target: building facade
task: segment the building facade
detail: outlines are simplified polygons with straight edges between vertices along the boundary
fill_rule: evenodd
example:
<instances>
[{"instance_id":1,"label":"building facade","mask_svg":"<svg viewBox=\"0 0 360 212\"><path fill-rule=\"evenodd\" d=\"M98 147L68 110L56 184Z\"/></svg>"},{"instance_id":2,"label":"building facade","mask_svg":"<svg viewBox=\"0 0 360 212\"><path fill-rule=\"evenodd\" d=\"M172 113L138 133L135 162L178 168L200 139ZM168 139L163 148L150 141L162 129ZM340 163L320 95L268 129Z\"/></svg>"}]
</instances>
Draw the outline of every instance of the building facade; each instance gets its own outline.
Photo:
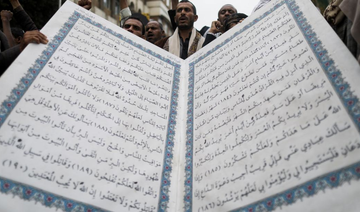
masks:
<instances>
[{"instance_id":1,"label":"building facade","mask_svg":"<svg viewBox=\"0 0 360 212\"><path fill-rule=\"evenodd\" d=\"M168 35L172 35L173 32L170 20L168 15L168 11L171 7L171 0L127 0L130 10L134 13L140 13L146 16L150 20L155 20L162 23L164 31ZM92 0L92 7L91 11L100 16L115 24L120 25L120 18L119 14L120 10L120 4L119 0ZM77 0L72 1L77 2Z\"/></svg>"}]
</instances>

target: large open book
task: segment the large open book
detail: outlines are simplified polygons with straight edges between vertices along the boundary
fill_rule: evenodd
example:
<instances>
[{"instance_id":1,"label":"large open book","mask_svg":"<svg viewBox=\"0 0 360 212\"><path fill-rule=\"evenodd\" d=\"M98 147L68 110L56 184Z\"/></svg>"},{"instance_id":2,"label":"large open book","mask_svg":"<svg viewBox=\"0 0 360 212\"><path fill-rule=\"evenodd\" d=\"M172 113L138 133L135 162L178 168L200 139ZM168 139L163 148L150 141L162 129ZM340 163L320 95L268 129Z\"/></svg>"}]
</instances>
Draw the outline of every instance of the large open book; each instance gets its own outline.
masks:
<instances>
[{"instance_id":1,"label":"large open book","mask_svg":"<svg viewBox=\"0 0 360 212\"><path fill-rule=\"evenodd\" d=\"M48 45L29 45L0 79L0 211L192 211L196 212L215 211L356 211L360 204L357 197L360 191L360 141L359 137L360 121L360 70L359 65L309 0L274 0L240 24L186 60L181 59L129 33L70 2L63 6L42 31L51 39Z\"/></svg>"}]
</instances>

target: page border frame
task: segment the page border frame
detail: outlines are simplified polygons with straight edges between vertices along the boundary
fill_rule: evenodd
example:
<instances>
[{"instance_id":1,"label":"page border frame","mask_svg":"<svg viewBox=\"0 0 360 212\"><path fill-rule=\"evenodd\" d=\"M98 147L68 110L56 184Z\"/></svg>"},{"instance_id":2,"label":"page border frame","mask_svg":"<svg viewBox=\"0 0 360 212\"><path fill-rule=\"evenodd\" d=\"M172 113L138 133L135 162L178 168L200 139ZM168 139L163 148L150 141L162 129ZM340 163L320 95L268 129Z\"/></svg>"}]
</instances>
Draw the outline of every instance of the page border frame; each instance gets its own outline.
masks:
<instances>
[{"instance_id":1,"label":"page border frame","mask_svg":"<svg viewBox=\"0 0 360 212\"><path fill-rule=\"evenodd\" d=\"M168 209L172 167L176 119L177 115L181 65L148 49L128 38L90 19L75 10L68 20L54 37L52 41L47 44L47 48L43 51L35 63L20 80L19 84L13 89L7 99L3 101L0 107L0 128L5 122L7 118L30 87L65 38L79 19L81 19L111 34L133 46L153 56L174 67L173 83L172 87L169 114L165 144L161 181L158 198L158 211L165 211ZM6 194L12 194L17 196L24 200L30 201L31 200L38 202L47 207L54 207L65 211L94 212L105 212L106 210L84 203L54 194L50 192L4 178L0 176L0 192Z\"/></svg>"},{"instance_id":2,"label":"page border frame","mask_svg":"<svg viewBox=\"0 0 360 212\"><path fill-rule=\"evenodd\" d=\"M344 79L341 72L337 69L335 64L328 54L328 51L323 47L322 42L318 40L316 33L312 30L312 26L307 21L295 0L283 0L267 11L259 17L235 33L220 44L189 64L189 72L188 103L186 137L186 156L185 174L186 172L184 203L186 212L191 212L193 207L192 199L193 195L193 133L194 129L193 125L194 115L194 83L195 77L194 70L195 64L201 61L221 47L228 43L237 36L245 31L275 11L284 4L288 7L295 21L319 63L321 64L322 69L330 82L359 132L360 132L360 103L358 97L354 95L349 84ZM360 161L347 167L324 175L315 179L306 182L298 186L288 189L273 196L241 208L231 210L238 212L256 212L265 210L271 211L278 207L295 202L297 199L301 199L305 196L311 196L326 188L332 188L337 187L351 180L360 180Z\"/></svg>"}]
</instances>

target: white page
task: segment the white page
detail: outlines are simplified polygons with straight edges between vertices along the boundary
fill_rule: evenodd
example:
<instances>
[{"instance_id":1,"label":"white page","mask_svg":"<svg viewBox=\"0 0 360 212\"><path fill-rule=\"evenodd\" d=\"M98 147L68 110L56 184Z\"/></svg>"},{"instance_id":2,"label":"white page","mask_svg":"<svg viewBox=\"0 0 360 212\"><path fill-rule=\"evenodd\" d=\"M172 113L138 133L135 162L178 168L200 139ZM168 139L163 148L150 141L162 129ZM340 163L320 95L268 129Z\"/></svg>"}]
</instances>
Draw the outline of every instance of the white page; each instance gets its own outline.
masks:
<instances>
[{"instance_id":1,"label":"white page","mask_svg":"<svg viewBox=\"0 0 360 212\"><path fill-rule=\"evenodd\" d=\"M310 206L309 211L339 211L339 206L333 206L342 201L355 202L356 196L349 200L350 195L358 193L360 186L356 180L360 175L359 104L360 87L358 85L360 78L360 69L358 64L310 1L306 0L272 1L236 27L220 37L188 59L190 72L189 83L188 120L192 120L188 126L187 155L187 178L185 182L188 188L185 198L186 211L257 211L278 209L282 211L302 211L306 205ZM347 192L345 197L338 196L338 202L329 203L329 198L336 187L337 194ZM306 197L317 198L313 200L299 201ZM346 208L355 211L357 205ZM340 186L348 182L353 186ZM294 204L288 207L284 205Z\"/></svg>"},{"instance_id":2,"label":"white page","mask_svg":"<svg viewBox=\"0 0 360 212\"><path fill-rule=\"evenodd\" d=\"M0 211L37 211L41 210L120 211L160 211L176 207L177 187L183 185L177 183L178 152L180 147L178 141L180 126L175 124L181 109L178 103L179 95L180 71L182 60L127 32L68 1L49 22L42 31L50 41L48 45L29 45L0 79L1 88L0 93L1 109L0 120L0 180L2 201L7 201L7 204L0 204Z\"/></svg>"}]
</instances>

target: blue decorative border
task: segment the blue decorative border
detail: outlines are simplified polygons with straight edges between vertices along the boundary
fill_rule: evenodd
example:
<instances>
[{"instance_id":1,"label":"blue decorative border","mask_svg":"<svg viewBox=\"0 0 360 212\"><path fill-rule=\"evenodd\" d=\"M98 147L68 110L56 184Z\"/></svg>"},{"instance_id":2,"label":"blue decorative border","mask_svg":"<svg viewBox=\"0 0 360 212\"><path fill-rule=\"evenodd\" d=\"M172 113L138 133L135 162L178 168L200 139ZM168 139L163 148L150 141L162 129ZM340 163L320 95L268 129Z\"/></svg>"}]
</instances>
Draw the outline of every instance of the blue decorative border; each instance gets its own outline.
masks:
<instances>
[{"instance_id":1,"label":"blue decorative border","mask_svg":"<svg viewBox=\"0 0 360 212\"><path fill-rule=\"evenodd\" d=\"M195 80L194 70L195 64L199 62L207 57L216 51L220 48L228 43L233 39L242 33L246 31L261 20L265 18L280 7L286 3L283 1L276 5L268 11L263 14L258 18L253 20L252 22L245 26L240 30L236 32L230 37L226 39L226 40L219 44L214 48L210 50L205 54L197 59L193 62L189 64L189 74L188 99L187 108L188 106L187 115L186 142L186 153L185 158L186 156L185 177L185 187L184 206L186 212L192 212L193 178L193 125L194 115L193 117L194 106L193 102L194 98L194 78Z\"/></svg>"},{"instance_id":2,"label":"blue decorative border","mask_svg":"<svg viewBox=\"0 0 360 212\"><path fill-rule=\"evenodd\" d=\"M0 106L0 128L4 124L6 119L17 104L34 81L50 59L51 57L64 39L73 27L80 17L80 13L74 13L64 25L59 32L48 45L47 49L43 51L38 59L36 60L34 65L27 72L24 77L21 78L19 84L12 90L8 99L3 102Z\"/></svg>"},{"instance_id":3,"label":"blue decorative border","mask_svg":"<svg viewBox=\"0 0 360 212\"><path fill-rule=\"evenodd\" d=\"M185 193L184 200L186 212L192 212L193 162L193 115L194 107L193 103L194 97L194 70L195 64L199 62L213 53L239 35L269 15L283 5L286 4L294 18L298 26L301 30L317 59L320 63L324 72L333 86L356 126L358 131L360 131L360 103L358 97L354 95L348 83L344 79L341 72L336 67L333 60L329 57L328 53L323 47L321 41L317 40L317 35L313 32L312 28L308 23L302 12L294 0L284 0L238 31L221 43L193 62L189 64L189 85L187 119L187 129L186 133L187 137L186 144L186 162L185 171L186 175L185 184ZM360 178L360 162L347 168L336 171L305 183L297 187L293 188L269 198L258 202L244 208L237 209L233 211L249 212L270 211L277 207L295 202L299 198L316 194L320 190L322 190L328 187L336 187L347 181Z\"/></svg>"},{"instance_id":4,"label":"blue decorative border","mask_svg":"<svg viewBox=\"0 0 360 212\"><path fill-rule=\"evenodd\" d=\"M28 201L34 201L38 202L47 207L55 208L60 209L67 212L71 212L75 211L80 212L106 212L105 210L101 209L79 202L74 201L45 191L43 190L32 187L19 183L9 180L0 177L0 192L7 194L12 194L21 198Z\"/></svg>"},{"instance_id":5,"label":"blue decorative border","mask_svg":"<svg viewBox=\"0 0 360 212\"><path fill-rule=\"evenodd\" d=\"M19 83L11 92L9 96L0 106L0 128L4 124L6 119L45 66L61 43L79 19L81 19L111 34L133 46L171 65L175 68L174 73L171 101L168 124L168 129L166 137L166 144L164 158L164 162L161 180L160 192L158 204L158 211L166 211L168 207L169 199L170 178L172 169L172 164L174 143L176 120L178 105L178 98L180 78L180 65L152 51L114 31L86 17L75 11L64 25L59 32L49 44L46 50L44 50L33 66L28 70L24 77L22 77ZM74 211L84 212L103 211L103 210L59 196L25 185L0 177L0 192L5 193L11 193L18 196L23 199L28 200L34 200L39 202L48 207L54 207L62 209L65 211Z\"/></svg>"},{"instance_id":6,"label":"blue decorative border","mask_svg":"<svg viewBox=\"0 0 360 212\"><path fill-rule=\"evenodd\" d=\"M273 196L257 202L245 207L231 211L234 212L258 212L271 211L278 207L291 204L295 202L299 199L312 196L318 194L319 192L329 188L334 188L343 185L343 184L352 180L360 180L360 163L357 163L341 170L335 171L307 182L283 192L277 194Z\"/></svg>"}]
</instances>

